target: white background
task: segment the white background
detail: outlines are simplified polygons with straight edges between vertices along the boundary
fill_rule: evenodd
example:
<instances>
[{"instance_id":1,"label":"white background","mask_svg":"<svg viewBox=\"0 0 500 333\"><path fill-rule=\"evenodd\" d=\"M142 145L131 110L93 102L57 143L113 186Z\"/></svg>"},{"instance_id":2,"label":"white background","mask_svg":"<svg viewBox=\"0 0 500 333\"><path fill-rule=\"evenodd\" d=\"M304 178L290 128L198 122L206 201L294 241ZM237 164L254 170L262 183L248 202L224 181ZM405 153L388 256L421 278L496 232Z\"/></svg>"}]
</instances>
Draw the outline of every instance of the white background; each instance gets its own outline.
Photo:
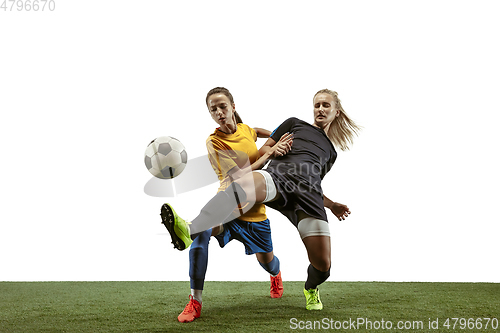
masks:
<instances>
[{"instance_id":1,"label":"white background","mask_svg":"<svg viewBox=\"0 0 500 333\"><path fill-rule=\"evenodd\" d=\"M280 1L227 2L209 1L56 1L56 11L32 12L0 11L0 142L1 148L0 281L91 280L188 280L188 251L174 251L159 216L160 205L168 200L182 216L191 220L216 190L216 185L167 199L147 196L142 189L150 177L142 159L147 144L157 136L170 135L182 140L191 158L205 154L205 138L216 128L205 107L205 94L215 86L229 87L245 124L272 130L291 115L312 122L312 98L317 89L328 88L337 91L345 109L364 129L350 151L342 152L322 185L328 196L351 207L352 216L340 223L329 213L332 236L332 281L473 281L500 282L498 259L500 164L498 160L500 67L498 1L312 1L299 3ZM214 240L211 244L207 280L269 280L253 256L245 256L242 243L233 242L221 250ZM285 280L305 280L308 262L306 252L294 227L279 213L268 208L275 248Z\"/></svg>"}]
</instances>

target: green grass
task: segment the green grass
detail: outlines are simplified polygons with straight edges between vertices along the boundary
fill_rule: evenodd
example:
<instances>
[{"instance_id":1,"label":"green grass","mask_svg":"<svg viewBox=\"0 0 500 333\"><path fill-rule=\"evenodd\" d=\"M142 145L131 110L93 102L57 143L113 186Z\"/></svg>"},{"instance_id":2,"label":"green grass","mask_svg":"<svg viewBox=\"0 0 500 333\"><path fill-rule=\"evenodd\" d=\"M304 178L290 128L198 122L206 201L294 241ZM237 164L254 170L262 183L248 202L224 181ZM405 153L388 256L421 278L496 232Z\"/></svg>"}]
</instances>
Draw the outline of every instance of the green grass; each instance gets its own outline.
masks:
<instances>
[{"instance_id":1,"label":"green grass","mask_svg":"<svg viewBox=\"0 0 500 333\"><path fill-rule=\"evenodd\" d=\"M301 329L292 330L290 320L294 318L303 323L326 320L345 321L367 318L372 321L391 321L394 326L392 330L373 329L367 330L360 326L359 332L500 332L500 329L470 329L460 330L458 323L455 330L442 327L445 318L500 318L500 284L474 283L389 283L367 282L326 282L319 288L324 307L323 311L305 311L305 298L302 293L303 282L288 282L284 281L285 295L280 299L269 298L269 282L206 282L202 316L193 323L177 323L177 316L183 309L188 300L189 282L0 282L0 332L185 332L277 332L306 331ZM423 321L425 329L413 330L397 330L395 326L398 321ZM428 329L429 317L432 321L439 317L439 330ZM330 331L344 332L355 330L331 329Z\"/></svg>"}]
</instances>

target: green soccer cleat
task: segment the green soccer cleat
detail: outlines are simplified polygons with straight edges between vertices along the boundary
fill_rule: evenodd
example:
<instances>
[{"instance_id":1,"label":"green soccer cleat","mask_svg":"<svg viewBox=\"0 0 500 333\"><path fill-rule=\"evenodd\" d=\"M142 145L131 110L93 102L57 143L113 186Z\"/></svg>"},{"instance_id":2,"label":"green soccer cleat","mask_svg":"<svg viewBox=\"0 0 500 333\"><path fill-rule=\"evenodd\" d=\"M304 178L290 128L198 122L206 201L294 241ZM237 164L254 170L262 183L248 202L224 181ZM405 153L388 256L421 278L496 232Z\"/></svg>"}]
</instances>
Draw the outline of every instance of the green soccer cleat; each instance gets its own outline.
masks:
<instances>
[{"instance_id":1,"label":"green soccer cleat","mask_svg":"<svg viewBox=\"0 0 500 333\"><path fill-rule=\"evenodd\" d=\"M306 298L306 309L309 310L322 310L323 306L319 296L319 290L317 289L310 289L308 290L304 289L303 291Z\"/></svg>"},{"instance_id":2,"label":"green soccer cleat","mask_svg":"<svg viewBox=\"0 0 500 333\"><path fill-rule=\"evenodd\" d=\"M162 204L161 212L162 224L164 224L168 231L172 239L172 244L174 244L174 248L182 251L190 246L193 241L190 236L190 230L189 225L190 223L179 217L173 209L168 203Z\"/></svg>"}]
</instances>

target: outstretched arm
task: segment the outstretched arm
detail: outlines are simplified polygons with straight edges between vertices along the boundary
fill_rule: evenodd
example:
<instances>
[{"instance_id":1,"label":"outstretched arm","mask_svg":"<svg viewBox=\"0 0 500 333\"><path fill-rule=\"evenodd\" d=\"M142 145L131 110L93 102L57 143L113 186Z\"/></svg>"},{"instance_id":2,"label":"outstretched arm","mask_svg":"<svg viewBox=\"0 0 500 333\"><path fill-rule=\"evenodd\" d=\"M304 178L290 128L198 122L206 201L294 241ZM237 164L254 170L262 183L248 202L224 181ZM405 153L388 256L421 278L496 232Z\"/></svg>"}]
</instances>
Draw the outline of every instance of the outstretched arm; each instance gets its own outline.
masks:
<instances>
[{"instance_id":1,"label":"outstretched arm","mask_svg":"<svg viewBox=\"0 0 500 333\"><path fill-rule=\"evenodd\" d=\"M256 128L253 128L257 134L257 137L260 138L266 138L270 137L271 133L271 131L265 129L254 127Z\"/></svg>"},{"instance_id":2,"label":"outstretched arm","mask_svg":"<svg viewBox=\"0 0 500 333\"><path fill-rule=\"evenodd\" d=\"M346 205L335 202L334 202L324 195L323 194L324 207L329 208L332 212L338 219L340 221L345 220L349 215L351 213L349 209Z\"/></svg>"}]
</instances>

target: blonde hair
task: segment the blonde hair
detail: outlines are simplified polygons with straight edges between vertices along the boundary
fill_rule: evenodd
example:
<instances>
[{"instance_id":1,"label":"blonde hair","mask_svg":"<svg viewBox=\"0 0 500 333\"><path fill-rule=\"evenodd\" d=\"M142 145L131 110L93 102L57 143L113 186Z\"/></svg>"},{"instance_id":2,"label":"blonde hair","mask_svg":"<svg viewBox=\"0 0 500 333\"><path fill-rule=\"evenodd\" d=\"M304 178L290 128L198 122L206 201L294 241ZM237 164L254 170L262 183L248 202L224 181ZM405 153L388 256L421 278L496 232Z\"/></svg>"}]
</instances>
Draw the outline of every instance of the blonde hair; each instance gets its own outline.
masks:
<instances>
[{"instance_id":1,"label":"blonde hair","mask_svg":"<svg viewBox=\"0 0 500 333\"><path fill-rule=\"evenodd\" d=\"M327 89L322 89L315 94L313 100L317 95L322 93L326 93L333 96L335 104L335 110L339 110L339 114L328 126L325 132L334 145L344 151L349 149L349 146L353 144L353 139L355 135L357 136L362 127L356 124L347 114L344 110L338 97L338 93L334 91Z\"/></svg>"}]
</instances>

